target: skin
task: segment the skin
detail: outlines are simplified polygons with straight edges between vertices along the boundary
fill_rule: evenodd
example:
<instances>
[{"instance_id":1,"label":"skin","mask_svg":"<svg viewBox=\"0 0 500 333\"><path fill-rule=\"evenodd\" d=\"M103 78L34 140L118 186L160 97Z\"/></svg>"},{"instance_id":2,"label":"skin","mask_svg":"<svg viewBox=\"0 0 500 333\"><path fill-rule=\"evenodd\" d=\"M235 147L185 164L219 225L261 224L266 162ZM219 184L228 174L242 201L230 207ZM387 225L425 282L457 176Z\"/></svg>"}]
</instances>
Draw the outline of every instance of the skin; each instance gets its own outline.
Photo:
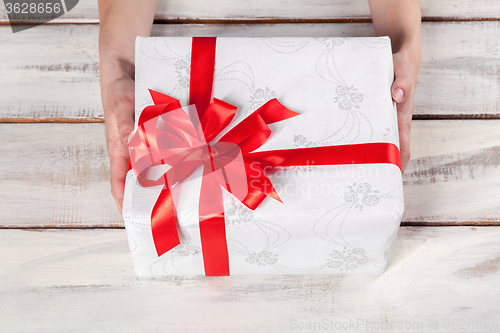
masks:
<instances>
[{"instance_id":1,"label":"skin","mask_svg":"<svg viewBox=\"0 0 500 333\"><path fill-rule=\"evenodd\" d=\"M134 75L135 68L134 61L135 40L137 36L150 36L157 0L99 0L100 33L99 40L101 93L105 119L105 132L108 154L110 158L110 174L111 192L121 214L129 154L127 145L134 128L134 110L135 106ZM421 59L420 26L421 17L418 0L368 0L377 36L389 36L392 42L395 80L391 89L393 100L397 103L398 121L402 168L404 170L410 158L410 134L414 95Z\"/></svg>"},{"instance_id":2,"label":"skin","mask_svg":"<svg viewBox=\"0 0 500 333\"><path fill-rule=\"evenodd\" d=\"M156 0L99 0L100 33L99 38L100 73L101 93L105 119L105 132L108 154L110 158L110 174L111 192L121 214L123 200L124 188L129 156L127 144L129 135L133 132L134 125L135 92L134 88L135 54L135 40L137 36L150 37L156 5Z\"/></svg>"},{"instance_id":3,"label":"skin","mask_svg":"<svg viewBox=\"0 0 500 333\"><path fill-rule=\"evenodd\" d=\"M372 16L373 22L377 36L390 36L392 44L395 79L391 89L392 97L397 105L399 135L402 170L404 171L410 158L410 136L411 124L414 106L414 97L421 60L421 14L418 0L368 0Z\"/></svg>"}]
</instances>

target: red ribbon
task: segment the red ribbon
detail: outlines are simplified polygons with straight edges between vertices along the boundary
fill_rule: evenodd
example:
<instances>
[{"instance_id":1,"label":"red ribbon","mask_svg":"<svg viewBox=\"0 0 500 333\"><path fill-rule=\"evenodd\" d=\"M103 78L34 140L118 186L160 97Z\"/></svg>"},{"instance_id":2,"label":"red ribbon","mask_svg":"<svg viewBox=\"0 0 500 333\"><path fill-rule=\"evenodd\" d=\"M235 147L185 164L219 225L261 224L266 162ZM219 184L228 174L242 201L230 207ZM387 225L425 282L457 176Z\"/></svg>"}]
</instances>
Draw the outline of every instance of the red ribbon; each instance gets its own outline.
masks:
<instances>
[{"instance_id":1,"label":"red ribbon","mask_svg":"<svg viewBox=\"0 0 500 333\"><path fill-rule=\"evenodd\" d=\"M181 108L179 101L169 96L150 90L155 105L145 107L138 121L138 129L129 143L131 165L141 186L151 186L164 185L151 213L152 233L158 257L180 244L176 223L174 202L170 188L189 177L199 165L204 165L199 203L199 223L205 274L209 276L230 275L229 267L221 186L231 193L246 206L253 210L268 196L281 201L264 170L268 167L285 166L384 163L396 164L401 170L399 149L391 143L373 143L253 152L265 143L271 134L268 124L281 121L299 115L285 107L275 99L269 101L226 133L214 144L208 144L232 121L237 107L223 101L211 97L214 72L216 37L193 37L192 45L189 104L195 104L200 121L194 125ZM164 164L172 167L159 177L152 177L148 173Z\"/></svg>"}]
</instances>

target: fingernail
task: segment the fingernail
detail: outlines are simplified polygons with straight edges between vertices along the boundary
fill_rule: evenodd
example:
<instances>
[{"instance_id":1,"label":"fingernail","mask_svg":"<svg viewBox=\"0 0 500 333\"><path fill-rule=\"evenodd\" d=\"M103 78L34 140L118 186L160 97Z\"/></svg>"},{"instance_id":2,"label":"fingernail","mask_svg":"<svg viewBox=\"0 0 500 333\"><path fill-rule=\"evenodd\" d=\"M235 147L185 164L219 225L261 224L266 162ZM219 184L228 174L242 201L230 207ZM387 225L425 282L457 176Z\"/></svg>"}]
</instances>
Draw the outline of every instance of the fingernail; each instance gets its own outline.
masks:
<instances>
[{"instance_id":1,"label":"fingernail","mask_svg":"<svg viewBox=\"0 0 500 333\"><path fill-rule=\"evenodd\" d=\"M404 91L400 88L398 88L393 91L393 99L398 103L402 101L404 97Z\"/></svg>"},{"instance_id":2,"label":"fingernail","mask_svg":"<svg viewBox=\"0 0 500 333\"><path fill-rule=\"evenodd\" d=\"M129 137L131 133L127 132L126 132L122 134L121 139L123 146L127 146L129 142Z\"/></svg>"}]
</instances>

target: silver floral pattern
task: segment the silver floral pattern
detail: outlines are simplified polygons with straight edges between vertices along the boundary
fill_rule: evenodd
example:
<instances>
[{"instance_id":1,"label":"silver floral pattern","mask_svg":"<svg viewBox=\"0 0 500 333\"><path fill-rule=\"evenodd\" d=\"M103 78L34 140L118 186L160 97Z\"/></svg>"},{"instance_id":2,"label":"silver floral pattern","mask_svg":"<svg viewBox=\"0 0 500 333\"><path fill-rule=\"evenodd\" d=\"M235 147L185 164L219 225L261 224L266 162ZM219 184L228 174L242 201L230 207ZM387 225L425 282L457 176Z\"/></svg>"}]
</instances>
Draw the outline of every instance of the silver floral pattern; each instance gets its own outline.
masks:
<instances>
[{"instance_id":1,"label":"silver floral pattern","mask_svg":"<svg viewBox=\"0 0 500 333\"><path fill-rule=\"evenodd\" d=\"M329 48L330 48L344 44L346 38L336 37L337 38L320 37L316 37L318 38L314 38L314 40L320 43L324 44Z\"/></svg>"},{"instance_id":2,"label":"silver floral pattern","mask_svg":"<svg viewBox=\"0 0 500 333\"><path fill-rule=\"evenodd\" d=\"M189 83L190 81L189 77L185 77L186 76L182 77L178 77L178 82L179 86L184 87L182 88L186 88L189 87Z\"/></svg>"},{"instance_id":3,"label":"silver floral pattern","mask_svg":"<svg viewBox=\"0 0 500 333\"><path fill-rule=\"evenodd\" d=\"M339 85L335 90L336 95L333 100L338 104L339 108L345 110L351 110L353 107L357 109L361 108L358 104L364 101L364 97L353 84L350 87L346 85Z\"/></svg>"},{"instance_id":4,"label":"silver floral pattern","mask_svg":"<svg viewBox=\"0 0 500 333\"><path fill-rule=\"evenodd\" d=\"M350 191L345 193L344 198L346 201L347 202L351 202L351 203L359 201L358 200L358 196L356 192L354 191Z\"/></svg>"},{"instance_id":5,"label":"silver floral pattern","mask_svg":"<svg viewBox=\"0 0 500 333\"><path fill-rule=\"evenodd\" d=\"M177 60L174 65L177 73L188 74L189 76L190 72L190 57L188 56L184 56L186 57Z\"/></svg>"},{"instance_id":6,"label":"silver floral pattern","mask_svg":"<svg viewBox=\"0 0 500 333\"><path fill-rule=\"evenodd\" d=\"M375 195L371 194L373 195L368 195L363 198L362 203L363 205L368 206L373 206L379 203L379 196Z\"/></svg>"},{"instance_id":7,"label":"silver floral pattern","mask_svg":"<svg viewBox=\"0 0 500 333\"><path fill-rule=\"evenodd\" d=\"M301 135L294 135L294 145L297 147L303 147L307 148L311 147L318 146L317 142L312 141L308 140L305 136Z\"/></svg>"},{"instance_id":8,"label":"silver floral pattern","mask_svg":"<svg viewBox=\"0 0 500 333\"><path fill-rule=\"evenodd\" d=\"M251 95L249 100L248 103L250 103L252 109L255 109L261 106L268 101L276 97L275 91L273 91L268 87L264 87L266 88L258 88L254 90L252 95Z\"/></svg>"},{"instance_id":9,"label":"silver floral pattern","mask_svg":"<svg viewBox=\"0 0 500 333\"><path fill-rule=\"evenodd\" d=\"M383 136L383 140L386 142L390 143L397 144L399 140L397 130L393 128L385 128L385 132Z\"/></svg>"},{"instance_id":10,"label":"silver floral pattern","mask_svg":"<svg viewBox=\"0 0 500 333\"><path fill-rule=\"evenodd\" d=\"M272 252L264 250L258 253L253 253L249 254L245 261L252 264L257 264L261 266L268 265L272 265L276 263L278 254L273 254Z\"/></svg>"},{"instance_id":11,"label":"silver floral pattern","mask_svg":"<svg viewBox=\"0 0 500 333\"><path fill-rule=\"evenodd\" d=\"M248 208L242 204L238 203L238 204L232 200L225 205L224 215L226 224L249 223L253 221L254 219L253 211Z\"/></svg>"},{"instance_id":12,"label":"silver floral pattern","mask_svg":"<svg viewBox=\"0 0 500 333\"><path fill-rule=\"evenodd\" d=\"M347 190L344 195L344 199L345 199L347 203L356 204L353 209L359 209L361 212L364 206L374 206L379 203L381 194L378 190L373 190L371 185L368 183L358 183L354 182L352 186L347 186Z\"/></svg>"},{"instance_id":13,"label":"silver floral pattern","mask_svg":"<svg viewBox=\"0 0 500 333\"><path fill-rule=\"evenodd\" d=\"M309 172L314 170L314 166L310 165L306 165L304 166L293 166L287 167L287 169L292 170L296 173L299 172Z\"/></svg>"},{"instance_id":14,"label":"silver floral pattern","mask_svg":"<svg viewBox=\"0 0 500 333\"><path fill-rule=\"evenodd\" d=\"M362 114L360 105L364 100L364 95L353 85L349 86L344 84L340 84L334 89L335 95L333 99L340 109L349 112L347 117L342 126L338 130L327 137L314 141L308 139L302 135L294 135L294 145L297 147L312 147L336 144L339 142L347 142L354 136L350 133L354 133L356 127L358 129L357 134L350 142L354 142L360 134L359 128L361 120L367 121L370 128L370 141L373 133L372 125L366 116ZM354 123L350 130L346 133L345 128L346 130L349 117L352 117ZM334 139L337 135L338 139Z\"/></svg>"},{"instance_id":15,"label":"silver floral pattern","mask_svg":"<svg viewBox=\"0 0 500 333\"><path fill-rule=\"evenodd\" d=\"M200 255L201 251L200 247L196 245L188 243L184 243L186 244L181 244L176 247L175 248L175 252L180 256L186 257L191 256Z\"/></svg>"},{"instance_id":16,"label":"silver floral pattern","mask_svg":"<svg viewBox=\"0 0 500 333\"><path fill-rule=\"evenodd\" d=\"M342 273L344 273L347 271L356 269L361 266L367 264L369 260L367 256L366 250L359 248L349 248L345 247L341 250L333 250L327 262L326 266L330 268L338 270Z\"/></svg>"},{"instance_id":17,"label":"silver floral pattern","mask_svg":"<svg viewBox=\"0 0 500 333\"><path fill-rule=\"evenodd\" d=\"M175 71L178 81L178 85L183 88L188 88L190 83L190 55L183 56L185 57L179 59L174 63Z\"/></svg>"}]
</instances>

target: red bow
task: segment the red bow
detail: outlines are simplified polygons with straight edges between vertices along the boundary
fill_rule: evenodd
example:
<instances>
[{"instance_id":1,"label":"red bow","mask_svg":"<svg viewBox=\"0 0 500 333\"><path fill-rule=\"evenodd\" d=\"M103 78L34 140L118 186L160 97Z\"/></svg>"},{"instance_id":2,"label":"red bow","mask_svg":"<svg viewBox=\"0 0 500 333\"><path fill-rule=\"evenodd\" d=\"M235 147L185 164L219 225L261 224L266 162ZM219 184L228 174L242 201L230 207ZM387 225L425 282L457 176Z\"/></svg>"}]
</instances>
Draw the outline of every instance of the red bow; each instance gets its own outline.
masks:
<instances>
[{"instance_id":1,"label":"red bow","mask_svg":"<svg viewBox=\"0 0 500 333\"><path fill-rule=\"evenodd\" d=\"M146 107L139 118L137 131L129 143L131 164L141 186L164 185L151 213L152 233L156 249L159 256L180 244L175 220L175 209L170 188L189 177L199 165L203 165L203 173L199 204L200 235L206 275L229 275L229 267L221 186L230 192L250 209L254 209L268 196L281 201L264 171L265 167L308 165L324 165L360 163L391 163L400 166L399 151L395 145L387 143L377 143L256 152L252 152L265 143L271 134L268 124L284 120L299 114L284 107L276 98L269 101L234 127L213 144L208 144L232 121L237 107L217 99L211 99L215 57L216 38L193 38L191 62L190 93L190 104L196 105L199 121L193 122L181 108L179 101L169 96L150 90L155 105ZM163 169L166 164L172 167L167 170Z\"/></svg>"},{"instance_id":2,"label":"red bow","mask_svg":"<svg viewBox=\"0 0 500 333\"><path fill-rule=\"evenodd\" d=\"M208 144L229 124L236 112L236 106L214 98L205 111L197 127L181 107L179 101L166 95L150 90L155 105L146 107L141 114L138 123L138 129L130 141L130 156L139 184L144 187L164 185L152 212L152 232L157 252L159 256L180 244L175 219L175 211L171 191L171 187L189 177L200 164L204 167L199 205L200 227L203 249L206 275L223 275L219 268L212 274L207 262L221 262L227 255L221 186L227 190L251 209L255 209L266 195L280 200L264 171L256 161L248 158L248 153L256 149L266 142L271 133L268 124L296 116L298 114L287 109L275 99L269 101L229 131L213 145ZM163 165L171 165L167 172L163 169Z\"/></svg>"}]
</instances>

